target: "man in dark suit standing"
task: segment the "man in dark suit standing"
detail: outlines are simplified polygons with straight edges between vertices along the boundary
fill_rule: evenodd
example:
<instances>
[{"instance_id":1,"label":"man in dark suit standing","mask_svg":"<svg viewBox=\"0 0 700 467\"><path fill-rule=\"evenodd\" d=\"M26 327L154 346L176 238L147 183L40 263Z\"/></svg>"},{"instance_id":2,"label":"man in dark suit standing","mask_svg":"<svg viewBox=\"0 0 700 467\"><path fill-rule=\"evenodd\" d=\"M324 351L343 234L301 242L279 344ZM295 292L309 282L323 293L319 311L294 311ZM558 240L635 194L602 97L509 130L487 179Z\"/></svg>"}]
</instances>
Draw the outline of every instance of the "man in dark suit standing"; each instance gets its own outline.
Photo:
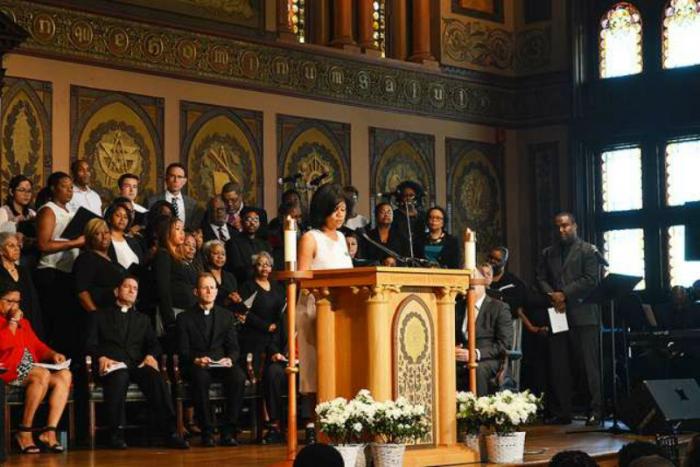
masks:
<instances>
[{"instance_id":1,"label":"man in dark suit standing","mask_svg":"<svg viewBox=\"0 0 700 467\"><path fill-rule=\"evenodd\" d=\"M584 376L590 400L590 412L587 422L588 426L599 425L602 420L602 402L599 367L599 338L600 316L597 305L583 303L597 285L599 276L599 263L594 246L578 238L576 221L572 213L562 212L555 216L554 223L559 235L559 240L543 250L538 263L536 277L540 290L549 296L553 308L560 313L566 313L569 331L552 335L550 340L559 340L562 344L553 346L554 342L550 342L550 369L552 385L548 404L553 417L549 422L553 424L566 424L571 421L572 411L572 367L579 369L579 373Z\"/></svg>"},{"instance_id":2,"label":"man in dark suit standing","mask_svg":"<svg viewBox=\"0 0 700 467\"><path fill-rule=\"evenodd\" d=\"M144 394L158 421L158 425L167 435L167 445L172 448L185 449L189 447L188 443L176 434L176 419L169 391L158 366L157 358L160 354L160 348L149 318L133 309L138 293L138 281L132 276L126 276L115 290L116 300L115 305L92 314L88 332L87 351L98 361L108 421L111 430L110 447L116 449L126 449L121 424L124 414L126 395L130 381L135 382Z\"/></svg>"},{"instance_id":3,"label":"man in dark suit standing","mask_svg":"<svg viewBox=\"0 0 700 467\"><path fill-rule=\"evenodd\" d=\"M195 416L199 421L202 432L202 443L206 448L215 446L209 399L209 389L213 379L222 380L227 401L227 422L223 428L219 444L223 446L235 446L239 443L235 439L238 418L241 407L245 383L245 374L237 363L239 359L239 346L232 312L214 305L217 294L217 285L214 276L209 273L201 273L198 278L195 293L198 298L198 304L177 316L178 347L185 375L190 380Z\"/></svg>"},{"instance_id":4,"label":"man in dark suit standing","mask_svg":"<svg viewBox=\"0 0 700 467\"><path fill-rule=\"evenodd\" d=\"M495 392L498 388L489 382L496 376L506 352L512 348L512 322L510 310L507 304L492 298L486 294L484 286L475 286L476 296L475 310L476 314L476 356L478 364L477 371L477 394L480 396ZM468 353L466 299L461 299L457 302L455 316L457 375L457 390L469 390L468 369L469 357ZM484 278L477 269L476 278Z\"/></svg>"},{"instance_id":5,"label":"man in dark suit standing","mask_svg":"<svg viewBox=\"0 0 700 467\"><path fill-rule=\"evenodd\" d=\"M227 212L225 202L218 196L214 196L209 202L207 206L207 212L202 227L204 242L212 240L219 240L225 243L238 233L234 228L227 224Z\"/></svg>"},{"instance_id":6,"label":"man in dark suit standing","mask_svg":"<svg viewBox=\"0 0 700 467\"><path fill-rule=\"evenodd\" d=\"M203 216L203 212L194 199L182 193L182 191L187 182L187 176L185 166L176 162L168 165L166 169L165 177L166 191L149 198L147 204L149 208L156 202L160 200L164 200L172 204L176 216L184 223L187 230L194 230L199 227Z\"/></svg>"}]
</instances>

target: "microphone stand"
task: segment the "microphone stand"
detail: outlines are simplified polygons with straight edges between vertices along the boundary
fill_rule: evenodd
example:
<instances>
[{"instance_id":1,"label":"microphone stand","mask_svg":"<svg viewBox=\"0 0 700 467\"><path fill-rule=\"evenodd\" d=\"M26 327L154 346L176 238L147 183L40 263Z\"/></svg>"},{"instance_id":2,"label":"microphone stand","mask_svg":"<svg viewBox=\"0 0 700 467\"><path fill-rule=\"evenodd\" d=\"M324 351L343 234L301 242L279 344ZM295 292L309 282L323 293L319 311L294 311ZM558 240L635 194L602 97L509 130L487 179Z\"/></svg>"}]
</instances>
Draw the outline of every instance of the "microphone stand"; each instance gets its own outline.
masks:
<instances>
[{"instance_id":1,"label":"microphone stand","mask_svg":"<svg viewBox=\"0 0 700 467\"><path fill-rule=\"evenodd\" d=\"M414 259L414 250L412 234L411 221L409 213L409 202L405 200L401 200L404 206L407 223L407 227L409 244L409 249L410 257Z\"/></svg>"},{"instance_id":2,"label":"microphone stand","mask_svg":"<svg viewBox=\"0 0 700 467\"><path fill-rule=\"evenodd\" d=\"M404 257L371 238L363 229L355 229L355 232L359 233L365 240L399 262L415 267L425 267L429 268L440 267L439 263L422 258L408 257Z\"/></svg>"}]
</instances>

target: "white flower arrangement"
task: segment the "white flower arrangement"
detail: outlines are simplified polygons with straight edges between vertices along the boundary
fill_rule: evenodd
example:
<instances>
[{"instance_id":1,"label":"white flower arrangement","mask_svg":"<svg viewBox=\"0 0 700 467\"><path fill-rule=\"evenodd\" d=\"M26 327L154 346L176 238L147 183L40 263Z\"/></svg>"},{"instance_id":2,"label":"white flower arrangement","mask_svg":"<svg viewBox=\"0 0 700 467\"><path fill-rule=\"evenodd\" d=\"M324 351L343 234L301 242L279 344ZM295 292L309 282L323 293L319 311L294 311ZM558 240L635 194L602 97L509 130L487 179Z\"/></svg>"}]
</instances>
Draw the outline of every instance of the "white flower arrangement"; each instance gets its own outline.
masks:
<instances>
[{"instance_id":1,"label":"white flower arrangement","mask_svg":"<svg viewBox=\"0 0 700 467\"><path fill-rule=\"evenodd\" d=\"M507 434L516 431L519 426L531 422L536 415L541 405L541 399L528 391L516 392L507 390L488 396L476 397L470 393L457 393L457 417L461 427L471 434L478 432L480 426L485 426L500 434Z\"/></svg>"},{"instance_id":2,"label":"white flower arrangement","mask_svg":"<svg viewBox=\"0 0 700 467\"><path fill-rule=\"evenodd\" d=\"M428 424L425 415L425 409L423 405L417 404L411 404L406 398L400 397L395 401L389 401L376 403L376 409L372 426L371 431L382 443L400 444L423 437L428 432Z\"/></svg>"}]
</instances>

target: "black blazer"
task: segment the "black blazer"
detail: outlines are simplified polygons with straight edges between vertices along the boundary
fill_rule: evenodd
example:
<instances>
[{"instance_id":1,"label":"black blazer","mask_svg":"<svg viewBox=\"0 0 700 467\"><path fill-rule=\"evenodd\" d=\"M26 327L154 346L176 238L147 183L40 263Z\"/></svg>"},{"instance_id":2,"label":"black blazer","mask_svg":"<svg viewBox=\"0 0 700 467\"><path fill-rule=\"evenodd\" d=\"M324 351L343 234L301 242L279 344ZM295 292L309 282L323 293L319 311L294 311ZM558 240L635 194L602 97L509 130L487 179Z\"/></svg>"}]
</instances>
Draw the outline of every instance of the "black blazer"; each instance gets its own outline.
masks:
<instances>
[{"instance_id":1,"label":"black blazer","mask_svg":"<svg viewBox=\"0 0 700 467\"><path fill-rule=\"evenodd\" d=\"M196 270L185 262L174 259L167 250L160 248L156 254L151 269L156 286L159 312L165 327L175 323L175 314L173 308L189 309L197 302L193 291L196 286L197 276Z\"/></svg>"},{"instance_id":2,"label":"black blazer","mask_svg":"<svg viewBox=\"0 0 700 467\"><path fill-rule=\"evenodd\" d=\"M442 242L443 248L437 260L441 267L451 269L460 269L460 260L462 257L460 245L456 237L445 232ZM415 251L415 257L427 259L425 255L425 247L428 242L428 234L424 234L418 237L420 239L416 242Z\"/></svg>"},{"instance_id":3,"label":"black blazer","mask_svg":"<svg viewBox=\"0 0 700 467\"><path fill-rule=\"evenodd\" d=\"M487 360L497 360L503 357L506 351L512 349L513 329L510 310L507 304L486 296L477 317L476 324L476 346L480 354L480 361ZM455 318L456 343L466 348L467 340L462 328L466 313L466 299L459 299L456 305Z\"/></svg>"},{"instance_id":4,"label":"black blazer","mask_svg":"<svg viewBox=\"0 0 700 467\"><path fill-rule=\"evenodd\" d=\"M204 211L193 198L192 198L182 193L181 194L185 208L185 227L189 230L194 230L199 227L204 216ZM165 200L165 191L156 195L151 196L147 201L147 206L149 209L158 201Z\"/></svg>"},{"instance_id":5,"label":"black blazer","mask_svg":"<svg viewBox=\"0 0 700 467\"><path fill-rule=\"evenodd\" d=\"M240 352L237 334L234 325L233 313L215 305L212 309L213 317L213 332L211 340L205 334L204 314L197 303L191 308L177 316L178 351L180 355L180 360L185 367L192 365L195 358L207 356L214 360L229 357L235 364L238 360Z\"/></svg>"},{"instance_id":6,"label":"black blazer","mask_svg":"<svg viewBox=\"0 0 700 467\"><path fill-rule=\"evenodd\" d=\"M562 263L561 245L557 243L544 249L541 254L537 265L536 276L537 282L542 292L549 293L556 291L562 291L566 297L566 311L569 324L573 326L599 325L599 307L594 304L581 304L598 284L599 265L594 246L577 238L570 248L568 255Z\"/></svg>"},{"instance_id":7,"label":"black blazer","mask_svg":"<svg viewBox=\"0 0 700 467\"><path fill-rule=\"evenodd\" d=\"M214 231L212 227L210 222L208 222L206 215L201 226L202 229L204 242L212 240L220 240L218 233ZM222 226L227 232L229 240L240 233L228 224L226 223Z\"/></svg>"},{"instance_id":8,"label":"black blazer","mask_svg":"<svg viewBox=\"0 0 700 467\"><path fill-rule=\"evenodd\" d=\"M366 233L374 241L383 245L387 248L402 256L407 257L410 253L409 243L407 237L393 226L390 229L387 243L382 243L380 239L377 227ZM389 256L386 253L362 238L361 243L363 249L362 254L365 259L376 261L380 263Z\"/></svg>"},{"instance_id":9,"label":"black blazer","mask_svg":"<svg viewBox=\"0 0 700 467\"><path fill-rule=\"evenodd\" d=\"M129 236L124 236L125 240L127 244L139 259L139 265L137 266L132 265L128 272L139 275L144 265L145 258L144 245L142 237L136 238ZM114 263L119 264L114 246L111 242L108 251L108 255Z\"/></svg>"},{"instance_id":10,"label":"black blazer","mask_svg":"<svg viewBox=\"0 0 700 467\"><path fill-rule=\"evenodd\" d=\"M123 362L130 368L134 368L142 362L146 355L151 355L157 358L162 353L149 317L132 309L128 312L128 323L126 335L121 335L115 323L118 315L122 313L117 305L91 313L88 327L87 352L97 361L100 357L105 356L113 360Z\"/></svg>"},{"instance_id":11,"label":"black blazer","mask_svg":"<svg viewBox=\"0 0 700 467\"><path fill-rule=\"evenodd\" d=\"M254 275L252 267L252 256L262 251L266 251L270 253L271 249L267 241L259 238L250 239L247 235L240 234L226 242L226 253L227 259L225 269L233 273L239 285L253 278Z\"/></svg>"}]
</instances>

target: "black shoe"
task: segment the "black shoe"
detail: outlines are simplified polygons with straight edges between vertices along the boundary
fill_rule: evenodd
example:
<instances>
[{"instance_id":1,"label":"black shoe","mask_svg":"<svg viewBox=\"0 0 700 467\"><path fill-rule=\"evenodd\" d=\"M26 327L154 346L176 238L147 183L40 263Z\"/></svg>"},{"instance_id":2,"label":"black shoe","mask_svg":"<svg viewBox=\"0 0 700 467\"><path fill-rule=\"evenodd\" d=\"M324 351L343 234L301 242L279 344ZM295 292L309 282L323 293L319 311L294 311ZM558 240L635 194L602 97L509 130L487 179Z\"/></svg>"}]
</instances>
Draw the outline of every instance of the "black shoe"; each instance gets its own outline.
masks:
<instances>
[{"instance_id":1,"label":"black shoe","mask_svg":"<svg viewBox=\"0 0 700 467\"><path fill-rule=\"evenodd\" d=\"M274 428L270 428L265 435L262 440L262 444L279 444L284 442L284 438L278 430Z\"/></svg>"},{"instance_id":2,"label":"black shoe","mask_svg":"<svg viewBox=\"0 0 700 467\"><path fill-rule=\"evenodd\" d=\"M317 442L316 436L315 427L311 426L305 428L305 444L309 445L314 444Z\"/></svg>"},{"instance_id":3,"label":"black shoe","mask_svg":"<svg viewBox=\"0 0 700 467\"><path fill-rule=\"evenodd\" d=\"M121 429L113 430L110 436L108 445L110 449L124 450L128 448L128 447L124 439L123 433Z\"/></svg>"},{"instance_id":4,"label":"black shoe","mask_svg":"<svg viewBox=\"0 0 700 467\"><path fill-rule=\"evenodd\" d=\"M566 417L554 416L544 420L545 425L566 425L571 424L572 421L571 418Z\"/></svg>"},{"instance_id":5,"label":"black shoe","mask_svg":"<svg viewBox=\"0 0 700 467\"><path fill-rule=\"evenodd\" d=\"M214 438L211 434L207 434L203 433L201 436L201 443L202 447L215 447L216 443Z\"/></svg>"},{"instance_id":6,"label":"black shoe","mask_svg":"<svg viewBox=\"0 0 700 467\"><path fill-rule=\"evenodd\" d=\"M603 424L603 420L601 416L598 414L591 414L587 419L585 425L588 426L600 426Z\"/></svg>"},{"instance_id":7,"label":"black shoe","mask_svg":"<svg viewBox=\"0 0 700 467\"><path fill-rule=\"evenodd\" d=\"M220 446L231 447L235 447L239 445L239 443L235 437L234 437L230 434L222 434L220 438L219 443Z\"/></svg>"},{"instance_id":8,"label":"black shoe","mask_svg":"<svg viewBox=\"0 0 700 467\"><path fill-rule=\"evenodd\" d=\"M166 443L166 447L173 449L189 449L189 443L183 438L176 433L173 433L168 436Z\"/></svg>"}]
</instances>

